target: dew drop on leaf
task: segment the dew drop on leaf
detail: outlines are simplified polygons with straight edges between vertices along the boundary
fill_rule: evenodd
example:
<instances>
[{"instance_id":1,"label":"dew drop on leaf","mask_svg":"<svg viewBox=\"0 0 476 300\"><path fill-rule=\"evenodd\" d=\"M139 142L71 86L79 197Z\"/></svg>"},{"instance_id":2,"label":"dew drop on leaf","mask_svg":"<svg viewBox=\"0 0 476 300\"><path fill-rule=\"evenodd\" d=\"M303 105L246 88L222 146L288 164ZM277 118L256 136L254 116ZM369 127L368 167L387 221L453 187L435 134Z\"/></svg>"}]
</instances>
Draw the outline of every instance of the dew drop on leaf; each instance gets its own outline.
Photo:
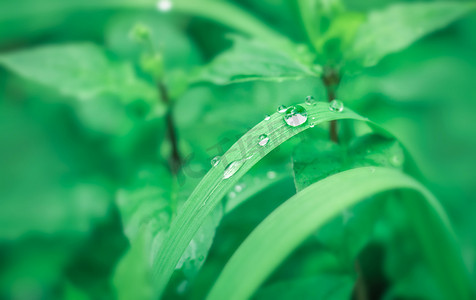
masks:
<instances>
[{"instance_id":1,"label":"dew drop on leaf","mask_svg":"<svg viewBox=\"0 0 476 300\"><path fill-rule=\"evenodd\" d=\"M310 125L310 129L311 128L315 127L315 123L311 123Z\"/></svg>"},{"instance_id":2,"label":"dew drop on leaf","mask_svg":"<svg viewBox=\"0 0 476 300\"><path fill-rule=\"evenodd\" d=\"M159 0L157 3L157 7L159 11L166 12L170 11L171 10L173 5L171 0Z\"/></svg>"},{"instance_id":3,"label":"dew drop on leaf","mask_svg":"<svg viewBox=\"0 0 476 300\"><path fill-rule=\"evenodd\" d=\"M307 121L307 112L305 108L299 105L295 105L287 109L285 113L284 119L286 123L290 126L295 127L299 126L303 124Z\"/></svg>"},{"instance_id":4,"label":"dew drop on leaf","mask_svg":"<svg viewBox=\"0 0 476 300\"><path fill-rule=\"evenodd\" d=\"M395 155L391 157L390 162L394 167L401 167L403 164L403 160L400 156L396 155Z\"/></svg>"},{"instance_id":5,"label":"dew drop on leaf","mask_svg":"<svg viewBox=\"0 0 476 300\"><path fill-rule=\"evenodd\" d=\"M233 176L245 163L250 157L246 158L244 158L240 160L234 161L232 162L225 168L223 176L224 179L227 179Z\"/></svg>"},{"instance_id":6,"label":"dew drop on leaf","mask_svg":"<svg viewBox=\"0 0 476 300\"><path fill-rule=\"evenodd\" d=\"M213 167L214 167L218 165L221 159L221 157L219 156L214 157L211 161L212 168Z\"/></svg>"},{"instance_id":7,"label":"dew drop on leaf","mask_svg":"<svg viewBox=\"0 0 476 300\"><path fill-rule=\"evenodd\" d=\"M263 135L260 135L258 139L258 144L261 146L265 146L269 141L269 137L265 134L261 134Z\"/></svg>"},{"instance_id":8,"label":"dew drop on leaf","mask_svg":"<svg viewBox=\"0 0 476 300\"><path fill-rule=\"evenodd\" d=\"M332 100L329 105L329 109L334 112L342 112L344 108L344 105L342 101L338 100Z\"/></svg>"},{"instance_id":9,"label":"dew drop on leaf","mask_svg":"<svg viewBox=\"0 0 476 300\"><path fill-rule=\"evenodd\" d=\"M245 186L245 184L239 184L234 187L235 192L240 193L242 190L243 192L243 190Z\"/></svg>"},{"instance_id":10,"label":"dew drop on leaf","mask_svg":"<svg viewBox=\"0 0 476 300\"><path fill-rule=\"evenodd\" d=\"M265 115L264 121L265 120L267 121L270 120L271 116L270 118L270 115Z\"/></svg>"},{"instance_id":11,"label":"dew drop on leaf","mask_svg":"<svg viewBox=\"0 0 476 300\"><path fill-rule=\"evenodd\" d=\"M307 96L305 100L305 103L310 106L312 106L316 105L317 102L313 96Z\"/></svg>"},{"instance_id":12,"label":"dew drop on leaf","mask_svg":"<svg viewBox=\"0 0 476 300\"><path fill-rule=\"evenodd\" d=\"M281 105L277 108L277 112L282 113L286 112L287 107L285 105Z\"/></svg>"}]
</instances>

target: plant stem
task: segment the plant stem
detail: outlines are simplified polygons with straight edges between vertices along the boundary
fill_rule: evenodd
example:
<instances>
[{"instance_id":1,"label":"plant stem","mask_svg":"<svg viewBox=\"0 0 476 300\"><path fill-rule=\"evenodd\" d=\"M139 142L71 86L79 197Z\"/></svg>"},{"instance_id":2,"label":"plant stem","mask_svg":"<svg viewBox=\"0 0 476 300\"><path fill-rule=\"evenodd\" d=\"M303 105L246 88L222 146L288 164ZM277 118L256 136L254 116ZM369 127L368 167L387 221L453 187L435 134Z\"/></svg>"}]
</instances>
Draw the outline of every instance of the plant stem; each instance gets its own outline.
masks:
<instances>
[{"instance_id":1,"label":"plant stem","mask_svg":"<svg viewBox=\"0 0 476 300\"><path fill-rule=\"evenodd\" d=\"M340 82L340 77L338 71L332 68L329 68L325 70L322 80L326 88L329 103L336 98L336 91L338 86ZM334 120L330 122L330 138L332 142L338 143L339 142L337 130L337 122L338 121Z\"/></svg>"},{"instance_id":2,"label":"plant stem","mask_svg":"<svg viewBox=\"0 0 476 300\"><path fill-rule=\"evenodd\" d=\"M166 86L161 82L159 82L158 85L162 102L167 105L166 122L167 129L167 133L169 140L171 144L171 153L169 159L169 165L172 173L176 175L181 166L182 162L178 147L178 142L177 135L174 124L172 106L170 102L170 98Z\"/></svg>"}]
</instances>

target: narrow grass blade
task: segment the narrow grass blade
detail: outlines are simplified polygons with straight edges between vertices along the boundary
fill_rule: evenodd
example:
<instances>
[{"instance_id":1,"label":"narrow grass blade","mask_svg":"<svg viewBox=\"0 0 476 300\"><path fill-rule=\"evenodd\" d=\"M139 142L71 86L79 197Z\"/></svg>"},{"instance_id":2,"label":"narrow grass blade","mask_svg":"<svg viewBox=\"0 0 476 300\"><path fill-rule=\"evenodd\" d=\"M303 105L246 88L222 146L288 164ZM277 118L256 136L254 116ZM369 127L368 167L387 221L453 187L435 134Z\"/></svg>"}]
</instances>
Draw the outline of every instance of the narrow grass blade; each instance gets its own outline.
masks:
<instances>
[{"instance_id":1,"label":"narrow grass blade","mask_svg":"<svg viewBox=\"0 0 476 300\"><path fill-rule=\"evenodd\" d=\"M249 131L232 146L222 157L220 163L209 171L197 186L172 222L168 233L164 240L162 247L158 250L157 259L153 265L154 282L159 294L163 292L180 258L196 232L207 216L216 206L230 189L237 184L241 177L254 165L275 148L293 136L309 128L311 123L317 124L338 119L352 119L364 121L369 121L346 108L343 112L333 112L329 110L327 103L321 102L314 106L301 105L307 108L308 121L299 127L290 127L284 122L282 114L274 113L269 120L262 121ZM229 163L245 159L240 169L230 178L224 179L224 169ZM258 137L264 133L271 139L264 147L258 145Z\"/></svg>"},{"instance_id":2,"label":"narrow grass blade","mask_svg":"<svg viewBox=\"0 0 476 300\"><path fill-rule=\"evenodd\" d=\"M279 207L258 226L243 243L228 262L209 294L207 300L229 299L237 300L250 298L264 281L286 258L294 250L309 236L327 222L347 208L373 195L394 189L413 190L421 196L402 203L411 215L425 257L429 266L437 277L441 288L445 293L447 299L470 299L471 289L469 278L451 228L444 212L434 196L424 187L414 179L397 170L377 167L365 167L350 170L336 174L313 184L291 198Z\"/></svg>"}]
</instances>

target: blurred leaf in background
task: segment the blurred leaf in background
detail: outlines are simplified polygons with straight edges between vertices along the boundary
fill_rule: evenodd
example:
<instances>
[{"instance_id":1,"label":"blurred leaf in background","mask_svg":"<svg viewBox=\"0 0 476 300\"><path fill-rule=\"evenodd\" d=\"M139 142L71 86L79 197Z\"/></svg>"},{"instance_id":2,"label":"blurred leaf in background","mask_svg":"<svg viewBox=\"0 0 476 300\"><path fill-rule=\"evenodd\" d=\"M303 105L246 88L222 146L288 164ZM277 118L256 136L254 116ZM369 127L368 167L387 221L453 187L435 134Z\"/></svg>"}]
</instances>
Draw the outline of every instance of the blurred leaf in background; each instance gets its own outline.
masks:
<instances>
[{"instance_id":1,"label":"blurred leaf in background","mask_svg":"<svg viewBox=\"0 0 476 300\"><path fill-rule=\"evenodd\" d=\"M157 299L152 268L168 231L192 191L211 166L209 160L224 153L237 140L280 105L293 105L312 95L318 102L327 101L333 93L346 106L389 130L397 139L385 137L356 122L338 121L339 144L329 139L329 124L319 125L279 146L240 179L192 236L165 290L163 299L204 299L228 260L253 229L286 200L306 187L333 174L363 166L386 167L409 173L407 148L422 171L421 181L436 195L448 213L474 286L476 267L475 197L476 193L476 129L472 122L476 113L476 90L473 83L476 73L475 1L319 0L159 0L62 1L58 0L0 0L0 299ZM268 279L255 295L255 299L363 299L362 286L367 287L367 299L444 299L433 270L427 266L408 216L401 206L402 199L412 199L404 193L392 192L376 195L343 212L307 239ZM174 159L181 167L170 168Z\"/></svg>"}]
</instances>

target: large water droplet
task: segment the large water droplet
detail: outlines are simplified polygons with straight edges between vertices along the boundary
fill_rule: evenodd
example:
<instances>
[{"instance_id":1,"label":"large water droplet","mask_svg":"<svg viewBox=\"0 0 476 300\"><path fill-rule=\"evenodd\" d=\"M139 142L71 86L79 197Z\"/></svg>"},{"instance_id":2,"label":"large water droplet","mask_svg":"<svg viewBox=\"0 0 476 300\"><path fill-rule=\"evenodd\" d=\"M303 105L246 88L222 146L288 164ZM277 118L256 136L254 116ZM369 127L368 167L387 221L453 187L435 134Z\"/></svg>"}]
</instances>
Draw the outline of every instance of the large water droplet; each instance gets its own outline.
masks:
<instances>
[{"instance_id":1,"label":"large water droplet","mask_svg":"<svg viewBox=\"0 0 476 300\"><path fill-rule=\"evenodd\" d=\"M231 177L244 165L246 161L252 157L251 155L250 157L244 158L240 160L234 161L232 162L225 168L223 176L224 179L227 179Z\"/></svg>"},{"instance_id":2,"label":"large water droplet","mask_svg":"<svg viewBox=\"0 0 476 300\"><path fill-rule=\"evenodd\" d=\"M317 102L313 96L307 96L305 100L305 103L310 106L312 106L316 105Z\"/></svg>"},{"instance_id":3,"label":"large water droplet","mask_svg":"<svg viewBox=\"0 0 476 300\"><path fill-rule=\"evenodd\" d=\"M270 120L271 116L270 118L270 115L265 115L264 121L265 120L267 121Z\"/></svg>"},{"instance_id":4,"label":"large water droplet","mask_svg":"<svg viewBox=\"0 0 476 300\"><path fill-rule=\"evenodd\" d=\"M285 122L289 125L295 127L299 126L303 124L307 121L307 112L305 108L299 105L294 106L287 109L284 118Z\"/></svg>"},{"instance_id":5,"label":"large water droplet","mask_svg":"<svg viewBox=\"0 0 476 300\"><path fill-rule=\"evenodd\" d=\"M166 12L170 11L171 10L173 5L171 0L159 0L157 3L157 7L159 11Z\"/></svg>"},{"instance_id":6,"label":"large water droplet","mask_svg":"<svg viewBox=\"0 0 476 300\"><path fill-rule=\"evenodd\" d=\"M282 113L286 112L287 108L285 105L281 105L277 108L277 112Z\"/></svg>"},{"instance_id":7,"label":"large water droplet","mask_svg":"<svg viewBox=\"0 0 476 300\"><path fill-rule=\"evenodd\" d=\"M332 100L329 105L329 109L334 112L342 112L344 108L344 105L342 101L338 100Z\"/></svg>"},{"instance_id":8,"label":"large water droplet","mask_svg":"<svg viewBox=\"0 0 476 300\"><path fill-rule=\"evenodd\" d=\"M265 134L261 134L263 135L260 135L258 139L258 144L261 146L265 146L269 141L269 137Z\"/></svg>"},{"instance_id":9,"label":"large water droplet","mask_svg":"<svg viewBox=\"0 0 476 300\"><path fill-rule=\"evenodd\" d=\"M221 158L220 156L218 156L214 157L211 161L211 163L212 167L213 167L217 166L220 162Z\"/></svg>"}]
</instances>

